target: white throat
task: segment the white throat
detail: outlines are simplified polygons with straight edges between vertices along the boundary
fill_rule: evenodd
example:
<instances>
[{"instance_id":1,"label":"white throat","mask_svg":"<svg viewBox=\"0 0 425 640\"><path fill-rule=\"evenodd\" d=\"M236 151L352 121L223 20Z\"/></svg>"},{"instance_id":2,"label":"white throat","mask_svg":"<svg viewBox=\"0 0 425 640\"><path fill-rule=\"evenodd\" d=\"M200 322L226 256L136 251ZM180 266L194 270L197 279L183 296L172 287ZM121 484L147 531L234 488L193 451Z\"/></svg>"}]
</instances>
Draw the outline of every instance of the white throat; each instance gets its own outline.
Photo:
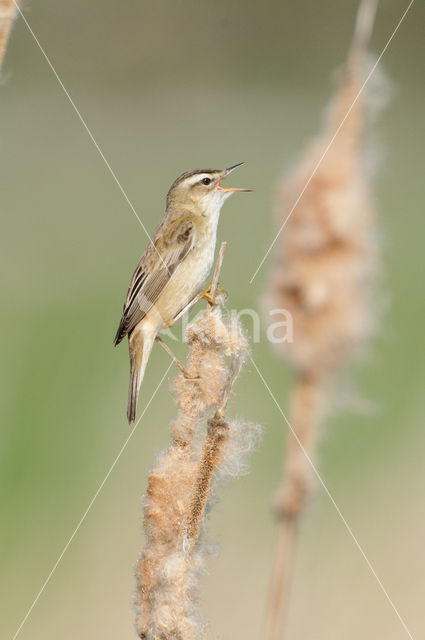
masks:
<instances>
[{"instance_id":1,"label":"white throat","mask_svg":"<svg viewBox=\"0 0 425 640\"><path fill-rule=\"evenodd\" d=\"M221 209L225 201L230 194L224 194L216 189L206 200L204 212L204 216L208 218L211 222L211 226L217 227Z\"/></svg>"}]
</instances>

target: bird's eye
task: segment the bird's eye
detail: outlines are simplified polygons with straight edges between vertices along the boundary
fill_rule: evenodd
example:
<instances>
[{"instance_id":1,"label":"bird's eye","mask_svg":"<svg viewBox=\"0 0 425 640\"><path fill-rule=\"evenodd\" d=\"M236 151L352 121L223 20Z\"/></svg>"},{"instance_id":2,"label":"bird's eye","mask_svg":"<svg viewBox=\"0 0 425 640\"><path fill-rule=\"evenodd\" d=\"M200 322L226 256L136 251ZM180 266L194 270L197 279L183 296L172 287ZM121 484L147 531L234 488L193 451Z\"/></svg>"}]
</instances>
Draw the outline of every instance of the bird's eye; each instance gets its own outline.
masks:
<instances>
[{"instance_id":1,"label":"bird's eye","mask_svg":"<svg viewBox=\"0 0 425 640\"><path fill-rule=\"evenodd\" d=\"M206 177L202 179L202 183L205 185L209 185L211 183L211 179Z\"/></svg>"}]
</instances>

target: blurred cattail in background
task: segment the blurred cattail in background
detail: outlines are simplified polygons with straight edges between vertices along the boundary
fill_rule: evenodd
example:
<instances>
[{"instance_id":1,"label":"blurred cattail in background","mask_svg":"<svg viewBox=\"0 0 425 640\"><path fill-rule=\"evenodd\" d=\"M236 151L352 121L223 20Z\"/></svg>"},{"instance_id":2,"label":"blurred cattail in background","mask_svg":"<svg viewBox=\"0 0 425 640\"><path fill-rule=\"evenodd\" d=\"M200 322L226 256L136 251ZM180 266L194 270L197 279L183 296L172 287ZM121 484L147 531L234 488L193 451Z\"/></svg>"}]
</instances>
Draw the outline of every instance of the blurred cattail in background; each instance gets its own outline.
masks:
<instances>
[{"instance_id":1,"label":"blurred cattail in background","mask_svg":"<svg viewBox=\"0 0 425 640\"><path fill-rule=\"evenodd\" d=\"M329 106L323 131L307 149L301 160L284 180L280 189L277 211L281 231L275 251L276 264L271 274L266 309L285 308L293 317L294 340L276 345L277 352L295 371L295 380L292 394L289 420L296 436L289 432L287 450L282 481L275 503L278 523L276 546L268 605L265 636L267 640L280 639L283 613L287 598L297 522L311 493L313 474L310 460L314 460L318 428L322 420L325 406L332 404L332 391L335 378L344 372L365 344L373 329L376 304L374 285L379 264L376 240L375 214L369 191L370 176L365 161L365 143L370 114L365 77L365 50L373 24L377 0L365 0L360 5L353 42L346 66L341 73Z\"/></svg>"},{"instance_id":2,"label":"blurred cattail in background","mask_svg":"<svg viewBox=\"0 0 425 640\"><path fill-rule=\"evenodd\" d=\"M7 44L10 34L13 22L17 14L16 6L14 0L0 0L0 71L1 69L6 51Z\"/></svg>"},{"instance_id":3,"label":"blurred cattail in background","mask_svg":"<svg viewBox=\"0 0 425 640\"><path fill-rule=\"evenodd\" d=\"M189 352L186 377L180 373L173 382L178 408L178 416L171 426L171 445L159 455L149 474L147 494L144 505L144 529L146 536L146 546L136 566L136 626L139 636L147 640L171 639L194 640L204 637L206 625L200 614L198 601L199 581L206 553L199 539L207 508L214 496L214 485L221 477L238 475L246 470L245 461L256 444L259 434L259 427L240 421L226 421L225 412L231 388L247 353L248 345L240 324L234 317L223 317L220 306L209 307L201 317L188 326L187 333ZM218 275L218 271L211 294L214 298Z\"/></svg>"}]
</instances>

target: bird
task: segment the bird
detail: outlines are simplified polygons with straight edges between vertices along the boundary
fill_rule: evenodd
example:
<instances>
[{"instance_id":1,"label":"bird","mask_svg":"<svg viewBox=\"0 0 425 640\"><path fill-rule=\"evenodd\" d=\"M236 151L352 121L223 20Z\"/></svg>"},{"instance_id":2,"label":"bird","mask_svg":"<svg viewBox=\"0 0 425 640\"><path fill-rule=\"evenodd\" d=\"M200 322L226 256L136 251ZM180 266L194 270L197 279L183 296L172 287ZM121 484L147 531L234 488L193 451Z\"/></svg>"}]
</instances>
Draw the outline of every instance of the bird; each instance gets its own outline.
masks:
<instances>
[{"instance_id":1,"label":"bird","mask_svg":"<svg viewBox=\"0 0 425 640\"><path fill-rule=\"evenodd\" d=\"M123 308L122 316L114 340L115 347L128 335L130 363L130 374L127 410L127 419L130 424L135 421L138 396L155 339L174 357L159 335L161 331L172 326L191 304L202 297L208 298L209 288L202 290L211 270L214 259L218 221L222 206L229 196L236 192L251 191L247 189L223 187L219 182L243 163L239 163L225 169L197 169L183 173L173 183L167 194L165 215L142 256L133 274Z\"/></svg>"}]
</instances>

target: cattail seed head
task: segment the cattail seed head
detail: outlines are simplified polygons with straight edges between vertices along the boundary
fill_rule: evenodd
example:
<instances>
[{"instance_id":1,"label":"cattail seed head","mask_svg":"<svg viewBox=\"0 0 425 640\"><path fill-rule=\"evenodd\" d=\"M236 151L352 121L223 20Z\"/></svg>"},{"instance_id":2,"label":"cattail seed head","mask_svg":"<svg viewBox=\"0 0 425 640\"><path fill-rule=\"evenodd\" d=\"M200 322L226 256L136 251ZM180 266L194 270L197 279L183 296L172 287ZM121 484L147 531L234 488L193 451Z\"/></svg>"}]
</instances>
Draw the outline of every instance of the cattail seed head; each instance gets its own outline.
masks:
<instances>
[{"instance_id":1,"label":"cattail seed head","mask_svg":"<svg viewBox=\"0 0 425 640\"><path fill-rule=\"evenodd\" d=\"M246 471L246 458L252 452L258 429L240 421L227 423L224 414L232 385L247 351L248 343L238 320L229 316L224 317L220 308L215 307L193 322L187 329L188 352L187 375L177 374L173 384L179 414L171 426L172 441L169 447L158 456L149 474L148 487L144 505L144 528L146 536L146 546L136 566L136 626L139 636L147 640L202 640L205 636L206 626L199 610L199 580L205 560L205 551L199 539L202 531L207 504L214 499L217 482L220 476L233 475ZM232 358L232 367L228 365L228 358Z\"/></svg>"}]
</instances>

